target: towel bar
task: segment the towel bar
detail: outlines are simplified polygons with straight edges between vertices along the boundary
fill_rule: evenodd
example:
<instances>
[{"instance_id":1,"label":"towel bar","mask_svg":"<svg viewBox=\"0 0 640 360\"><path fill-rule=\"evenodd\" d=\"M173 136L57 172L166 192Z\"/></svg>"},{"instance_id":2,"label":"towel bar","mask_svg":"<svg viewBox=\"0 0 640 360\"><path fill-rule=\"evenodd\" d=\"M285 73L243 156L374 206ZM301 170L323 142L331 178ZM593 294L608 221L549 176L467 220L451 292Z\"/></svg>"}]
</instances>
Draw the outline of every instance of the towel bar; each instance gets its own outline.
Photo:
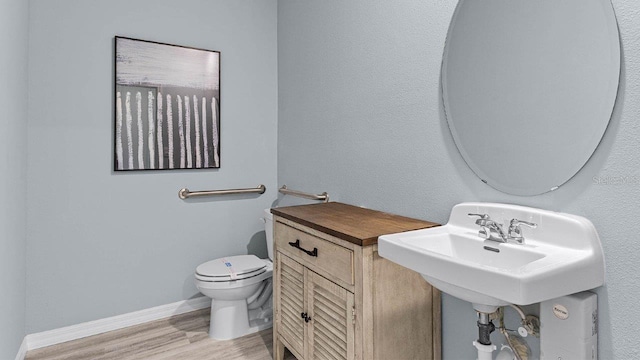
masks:
<instances>
[{"instance_id":1,"label":"towel bar","mask_svg":"<svg viewBox=\"0 0 640 360\"><path fill-rule=\"evenodd\" d=\"M196 191L191 192L189 189L185 188L179 190L178 195L180 199L186 199L190 197L209 196L226 195L255 193L262 194L266 191L266 187L262 184L255 188L230 189L220 190Z\"/></svg>"},{"instance_id":2,"label":"towel bar","mask_svg":"<svg viewBox=\"0 0 640 360\"><path fill-rule=\"evenodd\" d=\"M329 202L329 196L327 192L323 192L322 194L311 194L295 190L288 189L284 184L279 190L280 193L288 195L291 195L308 199L314 200L318 200L326 202Z\"/></svg>"}]
</instances>

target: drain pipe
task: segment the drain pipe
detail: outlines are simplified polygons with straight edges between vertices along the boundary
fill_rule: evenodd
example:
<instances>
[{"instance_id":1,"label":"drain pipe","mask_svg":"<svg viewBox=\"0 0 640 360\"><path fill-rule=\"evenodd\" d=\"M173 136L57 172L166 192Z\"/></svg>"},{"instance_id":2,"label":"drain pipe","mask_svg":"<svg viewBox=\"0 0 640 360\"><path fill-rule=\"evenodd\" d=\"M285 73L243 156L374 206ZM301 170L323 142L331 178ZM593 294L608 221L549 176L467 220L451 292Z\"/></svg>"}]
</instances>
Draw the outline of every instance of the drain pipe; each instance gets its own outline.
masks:
<instances>
[{"instance_id":1,"label":"drain pipe","mask_svg":"<svg viewBox=\"0 0 640 360\"><path fill-rule=\"evenodd\" d=\"M478 360L493 360L492 353L496 350L496 346L491 344L490 335L495 329L495 325L491 322L490 313L478 312L478 319L477 323L479 336L478 335L478 340L474 341L473 344L478 350Z\"/></svg>"},{"instance_id":2,"label":"drain pipe","mask_svg":"<svg viewBox=\"0 0 640 360\"><path fill-rule=\"evenodd\" d=\"M478 352L477 360L493 360L493 353L498 348L491 343L490 335L496 329L491 320L492 313L490 313L476 309L478 317L477 323L478 329L478 339L472 343ZM515 348L509 335L504 328L502 310L499 310L500 328L509 345L503 345L495 360L521 360L522 357ZM538 331L535 326L535 323L533 319L526 322L524 312L518 306L512 306L520 315L523 320L523 326L531 328L531 334ZM522 328L525 333L528 329ZM492 310L483 308L482 310Z\"/></svg>"}]
</instances>

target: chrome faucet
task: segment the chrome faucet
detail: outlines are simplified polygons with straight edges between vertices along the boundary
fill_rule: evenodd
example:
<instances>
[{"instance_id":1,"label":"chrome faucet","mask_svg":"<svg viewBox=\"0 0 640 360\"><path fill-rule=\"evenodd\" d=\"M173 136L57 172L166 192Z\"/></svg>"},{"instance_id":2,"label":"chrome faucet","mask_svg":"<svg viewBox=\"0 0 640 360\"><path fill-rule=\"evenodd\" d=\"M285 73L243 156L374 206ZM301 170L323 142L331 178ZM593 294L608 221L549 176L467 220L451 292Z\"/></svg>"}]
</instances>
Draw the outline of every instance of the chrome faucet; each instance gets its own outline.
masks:
<instances>
[{"instance_id":1,"label":"chrome faucet","mask_svg":"<svg viewBox=\"0 0 640 360\"><path fill-rule=\"evenodd\" d=\"M502 228L502 225L492 220L488 214L478 214L470 213L469 216L479 216L475 223L481 227L478 234L482 238L488 240L499 242L507 242L507 236Z\"/></svg>"},{"instance_id":2,"label":"chrome faucet","mask_svg":"<svg viewBox=\"0 0 640 360\"><path fill-rule=\"evenodd\" d=\"M505 234L502 225L492 220L488 214L479 214L469 213L468 216L476 216L480 217L474 223L482 228L478 231L478 236L486 240L494 241L503 243L512 242L519 244L523 244L525 239L522 235L522 231L519 225L525 225L534 228L538 225L537 224L517 219L512 219L508 230Z\"/></svg>"}]
</instances>

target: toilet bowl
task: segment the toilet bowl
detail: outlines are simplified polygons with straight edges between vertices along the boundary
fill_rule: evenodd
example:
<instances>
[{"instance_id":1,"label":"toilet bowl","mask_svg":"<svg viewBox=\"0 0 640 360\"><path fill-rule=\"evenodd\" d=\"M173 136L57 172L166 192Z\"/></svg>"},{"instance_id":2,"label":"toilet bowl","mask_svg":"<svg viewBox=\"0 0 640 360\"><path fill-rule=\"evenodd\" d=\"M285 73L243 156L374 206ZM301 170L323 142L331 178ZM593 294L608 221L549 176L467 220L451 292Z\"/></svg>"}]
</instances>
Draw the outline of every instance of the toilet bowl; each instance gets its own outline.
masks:
<instances>
[{"instance_id":1,"label":"toilet bowl","mask_svg":"<svg viewBox=\"0 0 640 360\"><path fill-rule=\"evenodd\" d=\"M224 257L206 262L198 266L195 273L195 285L201 293L212 299L209 337L218 340L225 340L232 339L271 327L273 316L272 296L273 250L273 233L272 216L269 209L265 209L264 218L268 253L269 259L261 259L253 255L241 255Z\"/></svg>"}]
</instances>

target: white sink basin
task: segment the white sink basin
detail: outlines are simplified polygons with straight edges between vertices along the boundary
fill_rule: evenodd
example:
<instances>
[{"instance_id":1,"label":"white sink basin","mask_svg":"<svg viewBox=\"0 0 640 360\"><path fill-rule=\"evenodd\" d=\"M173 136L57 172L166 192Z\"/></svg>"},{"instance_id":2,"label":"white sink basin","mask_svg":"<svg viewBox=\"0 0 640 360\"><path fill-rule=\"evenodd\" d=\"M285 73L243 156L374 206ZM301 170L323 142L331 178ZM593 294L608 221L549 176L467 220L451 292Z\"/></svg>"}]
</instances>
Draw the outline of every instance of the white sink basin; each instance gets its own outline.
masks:
<instances>
[{"instance_id":1,"label":"white sink basin","mask_svg":"<svg viewBox=\"0 0 640 360\"><path fill-rule=\"evenodd\" d=\"M584 217L520 206L490 203L462 203L453 208L448 222L445 226L380 236L378 243L378 249L381 256L420 273L431 284L442 291L472 303L478 311L493 312L495 307L510 304L526 305L598 287L604 284L604 260L600 240L592 223ZM514 218L535 223L537 228L522 228L525 244L503 243L483 239L477 234L481 227L475 224L476 218L469 217L468 213L487 214L495 221L502 224L506 233L509 226L509 221Z\"/></svg>"}]
</instances>

